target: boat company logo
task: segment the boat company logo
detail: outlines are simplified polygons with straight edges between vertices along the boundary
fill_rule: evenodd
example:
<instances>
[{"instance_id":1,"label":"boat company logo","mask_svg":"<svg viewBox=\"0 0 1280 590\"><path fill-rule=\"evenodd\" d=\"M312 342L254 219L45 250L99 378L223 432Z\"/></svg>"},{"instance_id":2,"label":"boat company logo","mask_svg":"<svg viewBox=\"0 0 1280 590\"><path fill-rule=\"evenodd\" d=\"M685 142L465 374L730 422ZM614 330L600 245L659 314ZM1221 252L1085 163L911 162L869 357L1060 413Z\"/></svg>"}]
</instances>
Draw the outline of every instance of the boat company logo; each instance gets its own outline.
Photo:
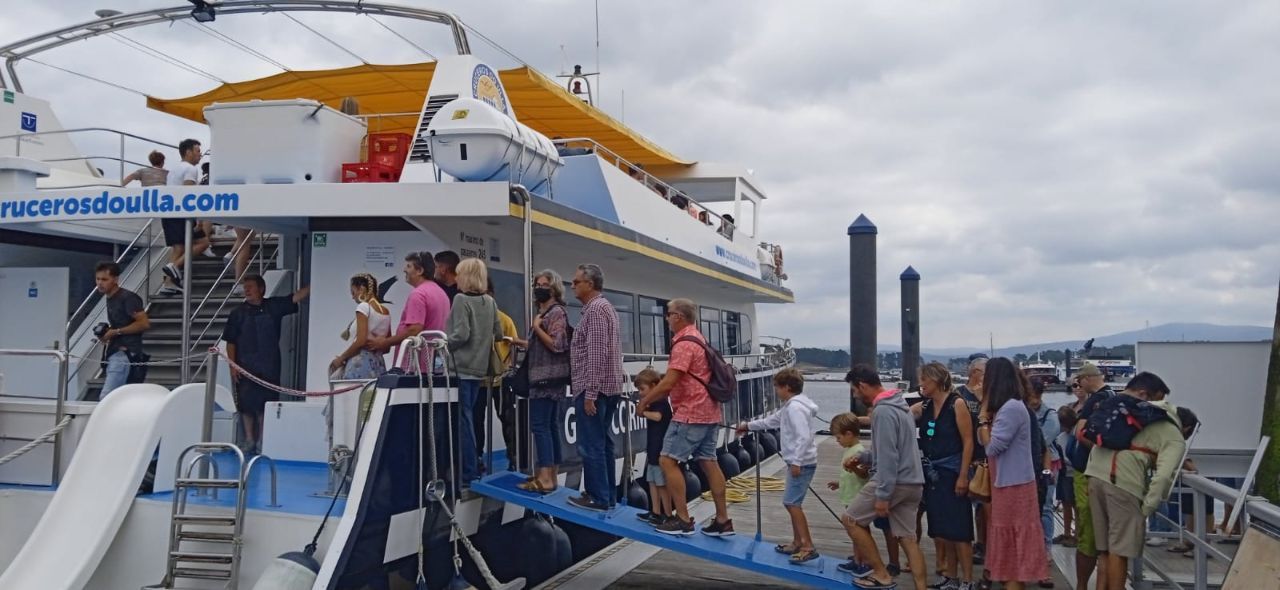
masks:
<instances>
[{"instance_id":1,"label":"boat company logo","mask_svg":"<svg viewBox=\"0 0 1280 590\"><path fill-rule=\"evenodd\" d=\"M20 124L22 131L37 132L37 114L26 112L21 112Z\"/></svg>"},{"instance_id":2,"label":"boat company logo","mask_svg":"<svg viewBox=\"0 0 1280 590\"><path fill-rule=\"evenodd\" d=\"M743 266L755 271L759 271L756 261L735 252L728 250L721 246L715 246L715 252L717 256L729 262Z\"/></svg>"},{"instance_id":3,"label":"boat company logo","mask_svg":"<svg viewBox=\"0 0 1280 590\"><path fill-rule=\"evenodd\" d=\"M485 64L478 64L473 71L472 86L473 98L486 103L502 113L509 115L506 97L497 74Z\"/></svg>"},{"instance_id":4,"label":"boat company logo","mask_svg":"<svg viewBox=\"0 0 1280 590\"><path fill-rule=\"evenodd\" d=\"M114 194L106 190L96 195L12 200L0 202L0 219L107 215L147 213L172 213L176 212L191 213L228 212L240 210L240 198L238 193L190 193L180 196L161 194L158 189L144 189L141 194Z\"/></svg>"}]
</instances>

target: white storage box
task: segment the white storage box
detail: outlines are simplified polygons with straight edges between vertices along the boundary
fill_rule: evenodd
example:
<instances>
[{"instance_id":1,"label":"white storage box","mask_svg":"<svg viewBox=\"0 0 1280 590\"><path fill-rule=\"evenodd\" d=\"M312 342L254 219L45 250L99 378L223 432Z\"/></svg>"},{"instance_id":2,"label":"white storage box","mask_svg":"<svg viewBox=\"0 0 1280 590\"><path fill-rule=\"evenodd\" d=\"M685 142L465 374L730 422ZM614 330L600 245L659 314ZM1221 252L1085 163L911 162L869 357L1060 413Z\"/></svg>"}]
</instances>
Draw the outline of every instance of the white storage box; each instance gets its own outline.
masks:
<instances>
[{"instance_id":1,"label":"white storage box","mask_svg":"<svg viewBox=\"0 0 1280 590\"><path fill-rule=\"evenodd\" d=\"M210 128L210 184L259 184L336 183L341 181L341 164L360 161L361 142L367 131L365 123L313 100L295 99L212 104L203 110Z\"/></svg>"}]
</instances>

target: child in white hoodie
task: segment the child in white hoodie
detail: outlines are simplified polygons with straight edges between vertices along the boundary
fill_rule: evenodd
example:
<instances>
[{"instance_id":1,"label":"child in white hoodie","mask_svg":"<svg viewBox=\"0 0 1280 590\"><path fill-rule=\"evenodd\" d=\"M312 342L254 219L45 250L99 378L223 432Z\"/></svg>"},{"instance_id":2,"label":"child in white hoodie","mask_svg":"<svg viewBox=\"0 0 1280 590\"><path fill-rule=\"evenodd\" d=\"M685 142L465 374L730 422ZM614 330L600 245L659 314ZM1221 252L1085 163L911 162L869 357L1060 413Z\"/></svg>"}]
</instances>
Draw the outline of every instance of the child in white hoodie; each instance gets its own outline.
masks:
<instances>
[{"instance_id":1,"label":"child in white hoodie","mask_svg":"<svg viewBox=\"0 0 1280 590\"><path fill-rule=\"evenodd\" d=\"M814 547L802 504L817 467L817 448L810 419L817 415L817 405L803 394L804 378L796 369L788 368L777 373L773 379L775 392L783 404L779 410L761 419L739 424L736 429L740 435L753 431L780 429L781 454L788 467L783 503L791 519L793 531L792 543L776 546L778 552L790 554L792 563L803 563L817 559L819 555Z\"/></svg>"}]
</instances>

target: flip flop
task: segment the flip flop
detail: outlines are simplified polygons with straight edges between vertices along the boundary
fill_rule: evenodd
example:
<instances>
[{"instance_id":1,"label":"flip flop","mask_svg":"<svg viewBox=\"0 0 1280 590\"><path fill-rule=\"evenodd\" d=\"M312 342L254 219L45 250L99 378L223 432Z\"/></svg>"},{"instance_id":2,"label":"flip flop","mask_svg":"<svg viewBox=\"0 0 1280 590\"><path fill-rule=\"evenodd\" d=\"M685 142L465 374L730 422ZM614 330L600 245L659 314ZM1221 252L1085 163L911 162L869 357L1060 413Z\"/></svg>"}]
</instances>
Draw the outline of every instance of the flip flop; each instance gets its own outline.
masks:
<instances>
[{"instance_id":1,"label":"flip flop","mask_svg":"<svg viewBox=\"0 0 1280 590\"><path fill-rule=\"evenodd\" d=\"M897 588L896 582L892 581L888 583L882 583L876 580L870 575L866 575L853 580L854 587L870 590L893 590Z\"/></svg>"},{"instance_id":2,"label":"flip flop","mask_svg":"<svg viewBox=\"0 0 1280 590\"><path fill-rule=\"evenodd\" d=\"M775 546L775 551L782 554L786 554L790 555L796 553L797 548L788 545L780 544Z\"/></svg>"},{"instance_id":3,"label":"flip flop","mask_svg":"<svg viewBox=\"0 0 1280 590\"><path fill-rule=\"evenodd\" d=\"M531 481L518 484L516 487L521 490L545 495L554 491L557 488L551 488L549 489L542 486L542 484L535 479Z\"/></svg>"},{"instance_id":4,"label":"flip flop","mask_svg":"<svg viewBox=\"0 0 1280 590\"><path fill-rule=\"evenodd\" d=\"M791 564L800 564L820 558L820 554L814 549L801 549L791 555L790 560Z\"/></svg>"}]
</instances>

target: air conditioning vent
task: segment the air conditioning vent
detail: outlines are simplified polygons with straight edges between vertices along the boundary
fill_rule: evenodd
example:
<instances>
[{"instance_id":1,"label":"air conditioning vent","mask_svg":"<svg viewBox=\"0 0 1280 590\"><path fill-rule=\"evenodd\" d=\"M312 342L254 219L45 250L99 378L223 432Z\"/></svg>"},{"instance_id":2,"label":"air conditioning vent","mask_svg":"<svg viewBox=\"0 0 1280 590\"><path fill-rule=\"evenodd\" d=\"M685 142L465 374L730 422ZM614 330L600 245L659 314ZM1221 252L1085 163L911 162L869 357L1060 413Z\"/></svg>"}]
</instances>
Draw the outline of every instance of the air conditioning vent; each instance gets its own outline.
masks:
<instances>
[{"instance_id":1,"label":"air conditioning vent","mask_svg":"<svg viewBox=\"0 0 1280 590\"><path fill-rule=\"evenodd\" d=\"M430 147L427 135L427 129L433 118L444 105L458 98L457 94L430 96L427 102L416 133L409 160L411 162L430 162Z\"/></svg>"}]
</instances>

